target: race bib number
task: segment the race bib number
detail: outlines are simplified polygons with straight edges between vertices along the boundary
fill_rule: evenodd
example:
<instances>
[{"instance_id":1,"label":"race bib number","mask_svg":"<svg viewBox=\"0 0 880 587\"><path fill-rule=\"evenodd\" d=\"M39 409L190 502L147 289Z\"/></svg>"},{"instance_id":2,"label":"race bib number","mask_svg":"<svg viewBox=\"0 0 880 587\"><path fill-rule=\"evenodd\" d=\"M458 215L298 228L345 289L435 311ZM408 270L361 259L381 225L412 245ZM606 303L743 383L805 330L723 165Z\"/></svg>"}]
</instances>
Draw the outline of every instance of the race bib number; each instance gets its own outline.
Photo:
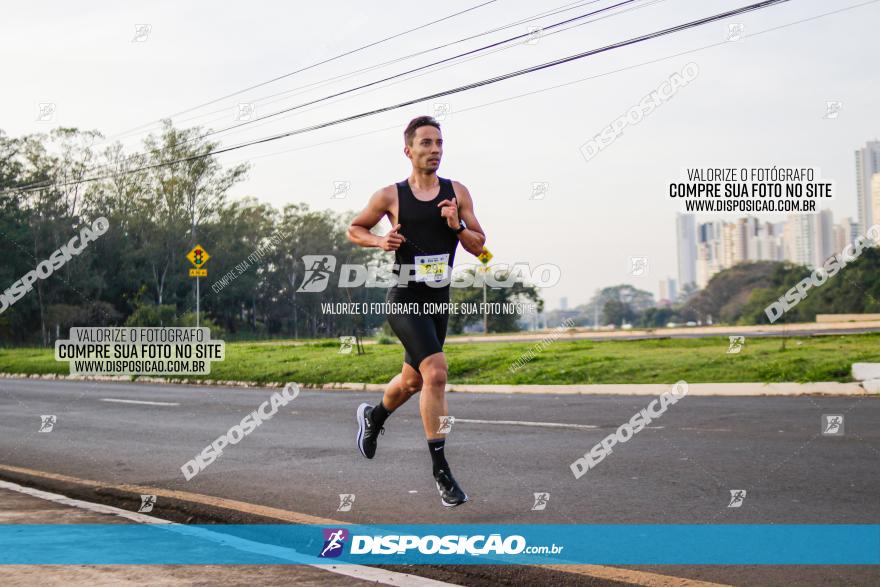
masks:
<instances>
[{"instance_id":1,"label":"race bib number","mask_svg":"<svg viewBox=\"0 0 880 587\"><path fill-rule=\"evenodd\" d=\"M447 278L449 274L449 267L448 262L449 258L449 254L440 254L436 255L423 255L414 257L415 263L415 282L428 282L441 281Z\"/></svg>"}]
</instances>

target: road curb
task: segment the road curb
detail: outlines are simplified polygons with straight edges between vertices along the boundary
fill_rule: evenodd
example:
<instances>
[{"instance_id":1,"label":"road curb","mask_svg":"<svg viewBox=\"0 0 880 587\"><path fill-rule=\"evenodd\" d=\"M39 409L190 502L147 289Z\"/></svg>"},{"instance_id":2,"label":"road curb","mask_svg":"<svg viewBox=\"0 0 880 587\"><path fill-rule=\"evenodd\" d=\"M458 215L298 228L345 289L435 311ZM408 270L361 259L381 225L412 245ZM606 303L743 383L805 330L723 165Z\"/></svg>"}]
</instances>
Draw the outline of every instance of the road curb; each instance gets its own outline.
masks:
<instances>
[{"instance_id":1,"label":"road curb","mask_svg":"<svg viewBox=\"0 0 880 587\"><path fill-rule=\"evenodd\" d=\"M741 382L737 383L688 383L688 395L697 396L745 397L750 396L787 396L810 395L851 396L880 395L880 389L857 382L818 382L806 383L784 382L774 383ZM568 385L448 384L445 390L450 393L471 393L569 395L657 395L668 390L672 383L666 384L594 384ZM26 379L121 382L130 383L204 385L227 387L254 388L282 388L287 382L265 382L222 380L200 380L154 377L140 377L134 380L129 377L99 376L77 376L53 374L18 374L0 373L0 379ZM314 390L383 392L388 385L354 382L329 382L324 384L306 383L299 384L301 388Z\"/></svg>"},{"instance_id":2,"label":"road curb","mask_svg":"<svg viewBox=\"0 0 880 587\"><path fill-rule=\"evenodd\" d=\"M727 396L732 397L751 396L844 395L872 395L859 383L822 382L804 383L782 382L784 383L688 383L688 395L705 396ZM591 395L658 395L670 389L671 384L603 384L581 385L511 385L447 384L446 391L452 393L540 394ZM386 384L348 383L331 383L319 387L332 390L381 392L385 390Z\"/></svg>"},{"instance_id":3,"label":"road curb","mask_svg":"<svg viewBox=\"0 0 880 587\"><path fill-rule=\"evenodd\" d=\"M274 523L322 525L335 527L351 523L253 503L168 488L98 481L0 463L0 479L31 488L57 493L62 497L73 498L124 510L136 516L144 494L157 496L156 506L150 515L163 520L184 524L270 524ZM571 565L523 565L539 574L519 578L525 584L598 584L608 584L647 587L730 587L726 585L612 566L575 564ZM461 580L466 584L485 586L499 584L494 580L480 574L470 575L455 570L462 568L466 571L479 571L479 566L465 565L454 566L418 565L419 574L413 573L412 565L380 565L369 567L414 575L413 585L420 579L444 581ZM494 573L504 573L507 584L518 576L511 576L509 569L496 569Z\"/></svg>"}]
</instances>

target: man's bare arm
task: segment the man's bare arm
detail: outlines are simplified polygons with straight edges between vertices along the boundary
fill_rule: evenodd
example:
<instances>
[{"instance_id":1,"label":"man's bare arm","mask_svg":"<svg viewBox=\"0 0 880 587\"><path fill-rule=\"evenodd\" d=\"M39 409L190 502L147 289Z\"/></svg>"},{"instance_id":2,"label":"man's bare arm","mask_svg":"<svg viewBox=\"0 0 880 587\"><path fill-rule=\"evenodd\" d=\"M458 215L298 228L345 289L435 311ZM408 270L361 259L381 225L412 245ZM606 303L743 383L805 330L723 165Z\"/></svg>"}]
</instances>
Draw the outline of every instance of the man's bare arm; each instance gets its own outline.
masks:
<instances>
[{"instance_id":1,"label":"man's bare arm","mask_svg":"<svg viewBox=\"0 0 880 587\"><path fill-rule=\"evenodd\" d=\"M467 188L461 183L454 181L453 185L458 203L458 215L460 219L465 221L467 229L458 234L459 239L465 249L476 257L481 253L486 241L486 236L475 215L474 211L473 200Z\"/></svg>"},{"instance_id":2,"label":"man's bare arm","mask_svg":"<svg viewBox=\"0 0 880 587\"><path fill-rule=\"evenodd\" d=\"M399 233L400 225L394 226L390 232L384 236L379 236L369 232L383 217L389 214L390 206L390 192L388 187L379 190L372 195L365 208L352 220L347 232L347 236L351 242L364 247L376 247L381 248L385 251L395 251L406 239Z\"/></svg>"}]
</instances>

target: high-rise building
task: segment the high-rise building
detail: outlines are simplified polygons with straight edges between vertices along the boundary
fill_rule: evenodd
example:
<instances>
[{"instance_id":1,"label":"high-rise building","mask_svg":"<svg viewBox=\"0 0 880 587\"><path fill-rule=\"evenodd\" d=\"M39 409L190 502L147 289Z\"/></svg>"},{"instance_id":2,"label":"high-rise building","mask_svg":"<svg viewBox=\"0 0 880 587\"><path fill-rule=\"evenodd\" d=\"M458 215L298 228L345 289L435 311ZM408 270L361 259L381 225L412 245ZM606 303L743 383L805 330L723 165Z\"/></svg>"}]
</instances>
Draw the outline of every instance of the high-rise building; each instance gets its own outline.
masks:
<instances>
[{"instance_id":1,"label":"high-rise building","mask_svg":"<svg viewBox=\"0 0 880 587\"><path fill-rule=\"evenodd\" d=\"M731 238L732 254L732 258L733 264L739 263L748 260L748 246L749 236L748 232L749 224L747 218L740 218L733 226Z\"/></svg>"},{"instance_id":2,"label":"high-rise building","mask_svg":"<svg viewBox=\"0 0 880 587\"><path fill-rule=\"evenodd\" d=\"M816 214L790 214L785 222L763 222L754 217L740 218L736 222L716 221L696 224L696 240L695 281L697 288L704 289L714 274L742 262L771 261L787 261L812 267L821 266L825 260L854 239L857 233L856 225L848 218L843 218L839 225L835 225L832 210L826 209ZM661 281L661 297L665 286ZM679 292L685 288L679 283Z\"/></svg>"},{"instance_id":3,"label":"high-rise building","mask_svg":"<svg viewBox=\"0 0 880 587\"><path fill-rule=\"evenodd\" d=\"M677 297L677 293L676 280L673 278L667 278L659 282L659 302L674 302Z\"/></svg>"},{"instance_id":4,"label":"high-rise building","mask_svg":"<svg viewBox=\"0 0 880 587\"><path fill-rule=\"evenodd\" d=\"M696 284L697 288L701 289L705 288L710 278L715 272L713 264L712 247L710 242L703 242L698 244L696 268Z\"/></svg>"},{"instance_id":5,"label":"high-rise building","mask_svg":"<svg viewBox=\"0 0 880 587\"><path fill-rule=\"evenodd\" d=\"M839 225L845 230L845 241L844 246L854 241L859 233L858 223L853 221L851 217L843 217L841 220ZM838 252L843 249L837 249Z\"/></svg>"},{"instance_id":6,"label":"high-rise building","mask_svg":"<svg viewBox=\"0 0 880 587\"><path fill-rule=\"evenodd\" d=\"M880 141L867 141L866 146L854 152L855 153L857 197L858 215L858 229L861 233L865 233L867 229L879 220L874 214L872 206L872 190L871 181L874 174L880 172Z\"/></svg>"},{"instance_id":7,"label":"high-rise building","mask_svg":"<svg viewBox=\"0 0 880 587\"><path fill-rule=\"evenodd\" d=\"M560 310L564 311L568 309L568 302L567 297L561 297L560 300Z\"/></svg>"},{"instance_id":8,"label":"high-rise building","mask_svg":"<svg viewBox=\"0 0 880 587\"><path fill-rule=\"evenodd\" d=\"M746 260L751 261L760 260L761 225L757 218L753 217L748 217L744 219L745 223L745 256Z\"/></svg>"},{"instance_id":9,"label":"high-rise building","mask_svg":"<svg viewBox=\"0 0 880 587\"><path fill-rule=\"evenodd\" d=\"M839 223L834 225L834 252L838 253L843 251L844 248L855 240L858 235L858 225L849 217L843 217Z\"/></svg>"},{"instance_id":10,"label":"high-rise building","mask_svg":"<svg viewBox=\"0 0 880 587\"><path fill-rule=\"evenodd\" d=\"M678 213L676 220L676 235L678 262L678 284L683 288L688 284L692 284L696 283L696 264L697 256L695 218L693 215L683 214Z\"/></svg>"},{"instance_id":11,"label":"high-rise building","mask_svg":"<svg viewBox=\"0 0 880 587\"><path fill-rule=\"evenodd\" d=\"M841 252L847 244L848 229L842 224L836 224L833 228L833 232L834 248L835 252Z\"/></svg>"},{"instance_id":12,"label":"high-rise building","mask_svg":"<svg viewBox=\"0 0 880 587\"><path fill-rule=\"evenodd\" d=\"M817 267L822 265L826 259L834 253L834 231L833 214L830 209L825 209L815 216L815 236L813 266Z\"/></svg>"},{"instance_id":13,"label":"high-rise building","mask_svg":"<svg viewBox=\"0 0 880 587\"><path fill-rule=\"evenodd\" d=\"M738 221L743 227L738 237L744 240L740 252L743 256L742 260L751 262L773 260L778 260L779 256L776 252L778 239L772 223L768 222L761 222L757 217L747 217Z\"/></svg>"},{"instance_id":14,"label":"high-rise building","mask_svg":"<svg viewBox=\"0 0 880 587\"><path fill-rule=\"evenodd\" d=\"M775 225L769 222L756 222L756 232L750 243L750 250L754 252L749 255L749 261L778 261L783 259L781 251L781 234L782 228Z\"/></svg>"},{"instance_id":15,"label":"high-rise building","mask_svg":"<svg viewBox=\"0 0 880 587\"><path fill-rule=\"evenodd\" d=\"M784 234L786 251L785 258L797 264L815 266L816 248L816 224L814 215L797 214L789 215Z\"/></svg>"},{"instance_id":16,"label":"high-rise building","mask_svg":"<svg viewBox=\"0 0 880 587\"><path fill-rule=\"evenodd\" d=\"M786 261L785 248L785 230L787 223L784 221L783 221L772 224L774 237L775 253L776 257L772 260L781 261Z\"/></svg>"},{"instance_id":17,"label":"high-rise building","mask_svg":"<svg viewBox=\"0 0 880 587\"><path fill-rule=\"evenodd\" d=\"M880 173L875 173L872 175L871 186L871 198L872 220L867 226L863 227L863 232L867 232L867 230L871 225L880 223Z\"/></svg>"},{"instance_id":18,"label":"high-rise building","mask_svg":"<svg viewBox=\"0 0 880 587\"><path fill-rule=\"evenodd\" d=\"M744 247L743 248L744 239L742 235L744 225L738 223L731 223L723 222L721 225L721 268L727 268L745 260Z\"/></svg>"},{"instance_id":19,"label":"high-rise building","mask_svg":"<svg viewBox=\"0 0 880 587\"><path fill-rule=\"evenodd\" d=\"M723 268L722 237L724 223L719 221L699 224L697 232L696 286L701 289L705 287L712 276Z\"/></svg>"}]
</instances>

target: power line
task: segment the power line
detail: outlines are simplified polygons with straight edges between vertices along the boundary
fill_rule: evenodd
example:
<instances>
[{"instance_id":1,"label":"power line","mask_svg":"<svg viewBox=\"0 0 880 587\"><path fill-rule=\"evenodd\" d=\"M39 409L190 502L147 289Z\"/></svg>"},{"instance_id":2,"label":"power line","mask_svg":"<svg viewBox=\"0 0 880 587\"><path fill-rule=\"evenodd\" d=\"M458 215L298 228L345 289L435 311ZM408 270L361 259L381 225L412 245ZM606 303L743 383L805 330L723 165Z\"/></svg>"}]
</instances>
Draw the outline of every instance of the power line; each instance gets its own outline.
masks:
<instances>
[{"instance_id":1,"label":"power line","mask_svg":"<svg viewBox=\"0 0 880 587\"><path fill-rule=\"evenodd\" d=\"M585 22L574 23L563 29L558 29L548 33L541 32L541 38L549 37L553 35L558 34L608 18L621 15L628 12L645 8L665 1L667 0L645 0L646 3L628 8L622 11L598 17ZM451 63L410 77L404 80L399 80L389 84L384 85L382 89L386 89L397 84L409 81L453 67L502 51L510 49L512 46L506 47L499 47L481 55L475 55L456 63ZM362 96L379 88L375 88L360 94L332 102L334 104L344 100ZM256 124L253 128L264 126L271 122L264 122L260 124ZM316 108L308 109L302 112L311 112L321 107L321 105ZM290 116L282 116L281 119L286 119ZM93 169L102 169L101 165Z\"/></svg>"},{"instance_id":2,"label":"power line","mask_svg":"<svg viewBox=\"0 0 880 587\"><path fill-rule=\"evenodd\" d=\"M489 0L480 4L444 17L367 44L357 48L323 60L299 69L250 86L246 88L180 111L162 118L170 118L191 112L198 109L270 84L359 52L386 42L470 12L496 2L498 0ZM157 121L161 123L161 119L117 134L119 136L154 125Z\"/></svg>"},{"instance_id":3,"label":"power line","mask_svg":"<svg viewBox=\"0 0 880 587\"><path fill-rule=\"evenodd\" d=\"M284 109L217 130L213 130L202 135L199 139L232 130L307 106L321 102L359 90L374 86L416 72L490 49L508 43L518 41L530 37L531 33L525 33L443 59L365 84ZM605 11L638 1L639 0L622 0L616 4L592 11L548 26L543 28L550 30Z\"/></svg>"},{"instance_id":4,"label":"power line","mask_svg":"<svg viewBox=\"0 0 880 587\"><path fill-rule=\"evenodd\" d=\"M460 114L562 88L652 64L695 53L708 49L730 44L730 40L723 40L718 42L712 43L684 51L649 60L563 83L490 101L456 110L456 114ZM392 130L399 130L399 123L356 134L284 150L270 152L231 162L234 164L291 153L328 145ZM760 35L847 11L879 2L880 0L868 0L868 1L801 19L755 32L742 35L743 39L756 37Z\"/></svg>"},{"instance_id":5,"label":"power line","mask_svg":"<svg viewBox=\"0 0 880 587\"><path fill-rule=\"evenodd\" d=\"M706 46L681 53L629 66L608 72L537 90L457 110L456 113L462 113L482 108L488 106L571 85L648 64L723 44L727 44L729 41L722 42ZM237 160L235 164L242 163L252 160L284 154L326 145L390 130L399 129L399 123L365 132L295 148L282 150ZM590 21L586 23L575 24L565 30L550 32L547 36L567 31L596 21ZM646 7L666 0L652 0L647 4L629 9L629 10ZM424 73L409 79L415 79L428 73ZM608 18L622 13L601 17ZM747 37L754 36L759 33L743 36ZM479 56L473 56L470 60L479 58ZM446 65L448 69L456 64ZM876 2L880 0L870 0L870 2Z\"/></svg>"},{"instance_id":6,"label":"power line","mask_svg":"<svg viewBox=\"0 0 880 587\"><path fill-rule=\"evenodd\" d=\"M496 83L598 54L700 26L726 18L766 8L790 1L788 0L766 0L704 18L692 21L573 55L451 89L362 113L250 141L227 147L212 150L208 152L178 159L144 166L134 169L123 171L124 175L204 158L210 156L317 130L386 112L414 104ZM112 178L115 174L82 179L54 185L60 187ZM16 188L8 191L29 191L47 186Z\"/></svg>"},{"instance_id":7,"label":"power line","mask_svg":"<svg viewBox=\"0 0 880 587\"><path fill-rule=\"evenodd\" d=\"M591 0L565 4L556 8L536 14L502 26L423 50L367 67L287 90L253 99L257 102L320 86L403 61L497 32L527 23L538 19L573 10L582 6L595 3L601 0ZM155 123L149 123L128 131L125 131L107 139L100 144L102 144L114 139L128 136L143 128L152 127ZM186 122L229 111L228 108L193 116L177 122ZM170 118L177 115L172 115L165 118ZM197 106L189 110L197 109ZM220 120L216 119L210 122Z\"/></svg>"},{"instance_id":8,"label":"power line","mask_svg":"<svg viewBox=\"0 0 880 587\"><path fill-rule=\"evenodd\" d=\"M394 79L401 78L412 73L428 69L440 64L454 61L473 54L478 54L503 45L529 37L532 33L525 33L463 53L422 66L379 80L288 108L250 120L222 129L209 131L203 134L184 139L180 144L187 144L220 133L231 131L246 125L252 124L312 105L360 90L378 85ZM542 30L551 30L615 8L636 2L641 0L624 0L619 3L574 17L542 28ZM88 173L94 173L106 168L110 165L100 165L85 171ZM122 164L144 155L136 153L124 158ZM593 4L601 0L592 0L584 4ZM166 148L160 148L158 152L164 152ZM659 0L654 0L646 5L652 4ZM47 185L51 182L43 182Z\"/></svg>"},{"instance_id":9,"label":"power line","mask_svg":"<svg viewBox=\"0 0 880 587\"><path fill-rule=\"evenodd\" d=\"M574 55L469 84L452 89L347 117L264 138L246 142L226 148L219 149L214 153L220 153L240 148L308 132L411 105L444 96L453 94L488 85L597 54L684 30L747 12L761 9L788 1L789 0L767 0L723 13L665 29Z\"/></svg>"}]
</instances>

